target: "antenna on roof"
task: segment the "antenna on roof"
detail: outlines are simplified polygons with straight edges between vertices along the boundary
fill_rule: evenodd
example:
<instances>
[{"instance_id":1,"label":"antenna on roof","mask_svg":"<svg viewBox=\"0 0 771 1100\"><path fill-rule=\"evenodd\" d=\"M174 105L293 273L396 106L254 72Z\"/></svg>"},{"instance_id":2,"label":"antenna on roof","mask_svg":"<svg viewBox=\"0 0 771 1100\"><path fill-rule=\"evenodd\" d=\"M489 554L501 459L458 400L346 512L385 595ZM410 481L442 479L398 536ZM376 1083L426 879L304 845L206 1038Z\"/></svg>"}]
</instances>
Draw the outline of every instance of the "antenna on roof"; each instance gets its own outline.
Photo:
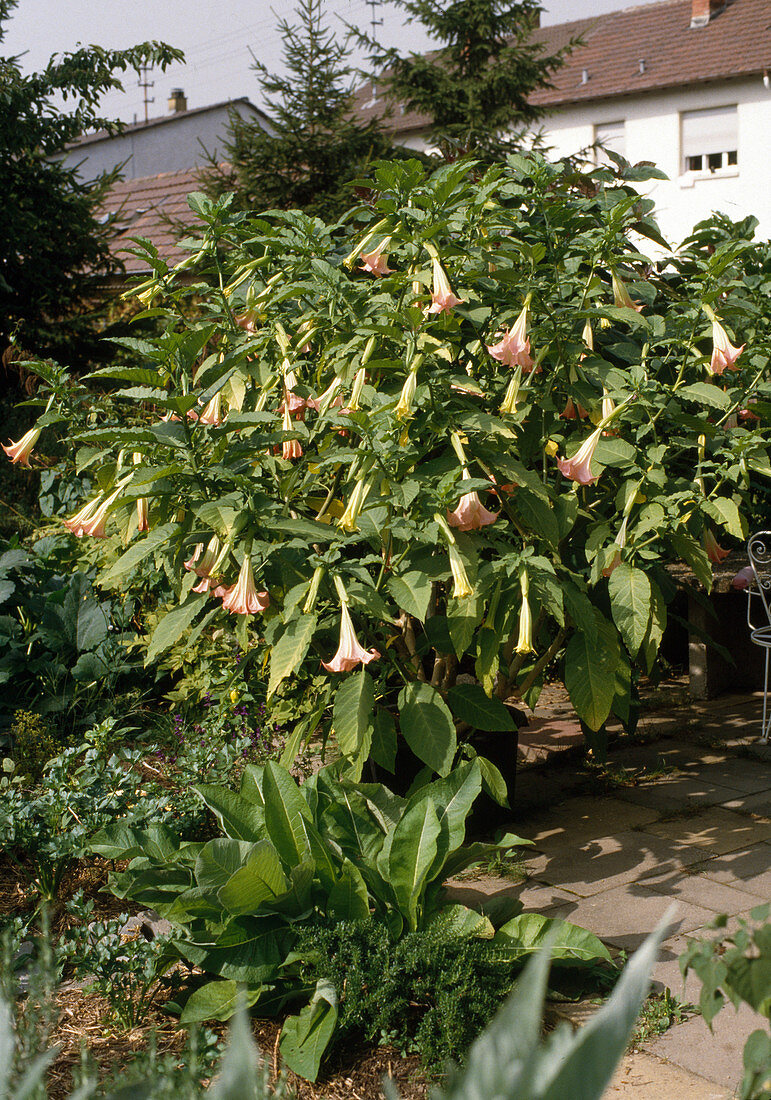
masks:
<instances>
[{"instance_id":1,"label":"antenna on roof","mask_svg":"<svg viewBox=\"0 0 771 1100\"><path fill-rule=\"evenodd\" d=\"M370 22L371 28L371 36L373 41L377 42L377 28L383 25L383 18L377 18L380 11L381 0L366 0L367 5L371 8L371 18Z\"/></svg>"},{"instance_id":2,"label":"antenna on roof","mask_svg":"<svg viewBox=\"0 0 771 1100\"><path fill-rule=\"evenodd\" d=\"M155 102L154 97L150 98L148 95L149 89L154 87L154 81L148 81L147 77L152 68L146 65L142 65L139 70L140 78L137 83L139 87L143 89L144 117L144 123L148 122L149 118L148 113L148 105Z\"/></svg>"}]
</instances>

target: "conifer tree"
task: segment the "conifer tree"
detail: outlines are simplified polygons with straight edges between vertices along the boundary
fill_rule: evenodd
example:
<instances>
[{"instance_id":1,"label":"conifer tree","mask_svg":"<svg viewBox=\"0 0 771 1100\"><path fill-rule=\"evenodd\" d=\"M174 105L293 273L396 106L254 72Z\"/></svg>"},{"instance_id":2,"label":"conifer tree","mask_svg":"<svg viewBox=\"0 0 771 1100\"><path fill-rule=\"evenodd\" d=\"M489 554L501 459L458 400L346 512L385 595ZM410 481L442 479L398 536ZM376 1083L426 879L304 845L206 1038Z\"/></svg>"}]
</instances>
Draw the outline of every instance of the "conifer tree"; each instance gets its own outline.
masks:
<instances>
[{"instance_id":1,"label":"conifer tree","mask_svg":"<svg viewBox=\"0 0 771 1100\"><path fill-rule=\"evenodd\" d=\"M295 21L280 20L278 27L283 40L283 59L286 76L273 73L258 59L252 66L260 80L266 101L270 129L258 122L231 114L230 139L225 148L231 166L223 171L211 165L206 178L206 189L215 194L234 189L239 205L252 210L301 208L310 214L332 221L352 204L348 183L362 171L368 161L388 154L391 145L376 122L362 123L353 116L353 69L347 62L346 36L338 38L325 22L323 0L300 0L294 10Z\"/></svg>"},{"instance_id":2,"label":"conifer tree","mask_svg":"<svg viewBox=\"0 0 771 1100\"><path fill-rule=\"evenodd\" d=\"M528 99L533 90L549 86L550 74L560 67L576 40L554 53L546 53L534 34L542 7L536 0L391 0L408 15L407 21L421 24L439 46L428 53L402 56L396 48L384 48L367 35L358 31L358 41L368 49L371 65L381 72L376 83L392 103L426 117L428 132L433 142L448 156L471 152L482 158L497 157L518 148L524 131L540 118L538 109Z\"/></svg>"}]
</instances>

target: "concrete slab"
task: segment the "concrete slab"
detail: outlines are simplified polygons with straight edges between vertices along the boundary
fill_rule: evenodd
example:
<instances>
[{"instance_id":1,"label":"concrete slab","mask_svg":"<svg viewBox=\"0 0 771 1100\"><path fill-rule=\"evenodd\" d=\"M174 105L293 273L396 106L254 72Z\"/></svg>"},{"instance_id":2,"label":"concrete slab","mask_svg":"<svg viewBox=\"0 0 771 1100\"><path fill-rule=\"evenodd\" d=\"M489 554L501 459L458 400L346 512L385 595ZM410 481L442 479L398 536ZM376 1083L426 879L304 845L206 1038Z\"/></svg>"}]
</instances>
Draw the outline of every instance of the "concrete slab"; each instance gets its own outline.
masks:
<instances>
[{"instance_id":1,"label":"concrete slab","mask_svg":"<svg viewBox=\"0 0 771 1100\"><path fill-rule=\"evenodd\" d=\"M742 913L754 907L758 902L758 897L736 885L725 884L689 868L685 870L645 879L645 886L675 901L696 905L716 913L724 913L731 915Z\"/></svg>"},{"instance_id":2,"label":"concrete slab","mask_svg":"<svg viewBox=\"0 0 771 1100\"><path fill-rule=\"evenodd\" d=\"M611 1082L603 1096L603 1100L675 1100L730 1100L734 1091L722 1088L700 1076L661 1060L655 1056L642 1051L627 1055L622 1060Z\"/></svg>"},{"instance_id":3,"label":"concrete slab","mask_svg":"<svg viewBox=\"0 0 771 1100\"><path fill-rule=\"evenodd\" d=\"M702 780L697 774L677 774L672 776L665 776L656 781L629 788L621 788L617 793L617 798L657 810L663 814L677 813L700 807L705 807L722 804L736 797L736 788L719 785L711 781Z\"/></svg>"},{"instance_id":4,"label":"concrete slab","mask_svg":"<svg viewBox=\"0 0 771 1100\"><path fill-rule=\"evenodd\" d=\"M557 907L552 914L562 916L602 937L603 941L630 952L637 949L648 935L658 924L670 908L671 900L661 894L636 884L620 886L580 899L572 907L568 916ZM672 916L672 935L681 935L701 929L713 916L711 910L679 901Z\"/></svg>"},{"instance_id":5,"label":"concrete slab","mask_svg":"<svg viewBox=\"0 0 771 1100\"><path fill-rule=\"evenodd\" d=\"M613 797L575 797L543 814L536 815L529 821L528 838L532 839L537 849L546 852L572 847L619 830L625 831L656 821L660 816L657 811L641 806L637 806Z\"/></svg>"},{"instance_id":6,"label":"concrete slab","mask_svg":"<svg viewBox=\"0 0 771 1100\"><path fill-rule=\"evenodd\" d=\"M643 826L641 832L647 835L659 837L670 845L674 854L679 858L695 849L701 849L705 852L717 855L745 848L753 844L771 839L771 822L765 823L719 807L713 807L695 814L666 820ZM685 864L693 863L694 859L686 859Z\"/></svg>"},{"instance_id":7,"label":"concrete slab","mask_svg":"<svg viewBox=\"0 0 771 1100\"><path fill-rule=\"evenodd\" d=\"M749 814L754 816L768 819L771 815L771 790L755 793L743 794L723 804L725 808L741 813Z\"/></svg>"},{"instance_id":8,"label":"concrete slab","mask_svg":"<svg viewBox=\"0 0 771 1100\"><path fill-rule=\"evenodd\" d=\"M681 843L678 839L662 838L641 830L623 830L611 835L591 839L579 845L566 843L552 851L525 856L527 871L531 878L585 897L629 883L641 881L649 877L675 871L704 857L703 849ZM649 829L657 827L653 822Z\"/></svg>"},{"instance_id":9,"label":"concrete slab","mask_svg":"<svg viewBox=\"0 0 771 1100\"><path fill-rule=\"evenodd\" d=\"M741 1080L743 1047L750 1034L764 1025L763 1018L743 1004L737 1012L729 1003L715 1018L711 1032L701 1015L694 1017L672 1028L662 1036L645 1044L643 1050L694 1073L698 1073L727 1088L736 1088Z\"/></svg>"},{"instance_id":10,"label":"concrete slab","mask_svg":"<svg viewBox=\"0 0 771 1100\"><path fill-rule=\"evenodd\" d=\"M763 901L767 901L771 896L771 845L767 843L759 843L719 855L698 865L699 873L716 882L735 886Z\"/></svg>"},{"instance_id":11,"label":"concrete slab","mask_svg":"<svg viewBox=\"0 0 771 1100\"><path fill-rule=\"evenodd\" d=\"M691 969L684 980L679 965L679 958L686 950L695 936L677 935L668 939L662 944L657 961L651 972L652 992L662 992L667 988L684 1004L689 1003L697 1006L703 984ZM701 929L699 929L697 935L701 935Z\"/></svg>"},{"instance_id":12,"label":"concrete slab","mask_svg":"<svg viewBox=\"0 0 771 1100\"><path fill-rule=\"evenodd\" d=\"M771 792L771 767L757 761L744 758L730 757L719 763L705 764L702 759L694 761L693 767L698 770L699 779L705 782L713 782L717 785L728 787L751 794L766 791ZM768 804L771 809L771 793Z\"/></svg>"}]
</instances>

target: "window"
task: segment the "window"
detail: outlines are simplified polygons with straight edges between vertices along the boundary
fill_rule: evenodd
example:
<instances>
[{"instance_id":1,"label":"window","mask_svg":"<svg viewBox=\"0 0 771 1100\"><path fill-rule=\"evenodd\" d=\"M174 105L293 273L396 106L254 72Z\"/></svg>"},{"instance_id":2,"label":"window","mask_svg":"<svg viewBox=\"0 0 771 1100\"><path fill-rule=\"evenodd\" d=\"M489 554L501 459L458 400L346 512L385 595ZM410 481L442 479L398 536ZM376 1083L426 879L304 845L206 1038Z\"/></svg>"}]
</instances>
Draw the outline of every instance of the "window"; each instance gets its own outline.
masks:
<instances>
[{"instance_id":1,"label":"window","mask_svg":"<svg viewBox=\"0 0 771 1100\"><path fill-rule=\"evenodd\" d=\"M732 106L681 113L681 128L683 171L706 174L738 166L737 108Z\"/></svg>"},{"instance_id":2,"label":"window","mask_svg":"<svg viewBox=\"0 0 771 1100\"><path fill-rule=\"evenodd\" d=\"M606 154L607 149L622 156L626 157L625 126L624 120L596 125L594 129L595 133L595 157L597 165L609 165L614 166Z\"/></svg>"}]
</instances>

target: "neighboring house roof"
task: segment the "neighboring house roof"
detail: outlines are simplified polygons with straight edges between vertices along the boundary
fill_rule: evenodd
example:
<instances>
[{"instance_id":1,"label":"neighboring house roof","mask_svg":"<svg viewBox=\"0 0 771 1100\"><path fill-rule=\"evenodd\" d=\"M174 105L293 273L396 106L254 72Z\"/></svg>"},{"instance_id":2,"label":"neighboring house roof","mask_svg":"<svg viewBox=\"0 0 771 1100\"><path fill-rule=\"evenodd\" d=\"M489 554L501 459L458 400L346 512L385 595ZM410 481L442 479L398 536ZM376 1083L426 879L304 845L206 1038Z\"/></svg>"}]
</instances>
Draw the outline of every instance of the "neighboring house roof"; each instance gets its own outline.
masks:
<instances>
[{"instance_id":1,"label":"neighboring house roof","mask_svg":"<svg viewBox=\"0 0 771 1100\"><path fill-rule=\"evenodd\" d=\"M553 87L536 90L530 97L530 102L543 109L565 104L668 89L712 81L721 81L771 70L771 2L767 0L731 0L702 27L691 27L692 0L664 0L654 3L537 29L533 34L548 55L567 45L572 38L582 37L585 45L577 46L551 78ZM368 82L356 92L356 111L362 119L383 118L387 108L383 95ZM389 130L403 135L424 129L430 123L426 116L397 106L383 122Z\"/></svg>"},{"instance_id":2,"label":"neighboring house roof","mask_svg":"<svg viewBox=\"0 0 771 1100\"><path fill-rule=\"evenodd\" d=\"M217 103L199 107L172 112L147 121L137 122L125 125L118 134L112 134L105 130L101 130L81 137L65 146L65 150L75 149L102 141L108 141L114 138L140 131L177 122L193 116L226 108L247 107L267 122L267 116L246 97L241 97L236 99L221 101Z\"/></svg>"},{"instance_id":3,"label":"neighboring house roof","mask_svg":"<svg viewBox=\"0 0 771 1100\"><path fill-rule=\"evenodd\" d=\"M135 256L128 254L125 249L136 247L130 238L140 237L150 240L164 260L172 266L189 254L178 245L179 234L174 225L195 225L199 221L187 203L187 194L202 189L197 168L141 178L128 179L115 184L106 195L99 208L102 215L115 217L118 231L111 243L111 250L124 265L127 274L147 272L148 265Z\"/></svg>"}]
</instances>

